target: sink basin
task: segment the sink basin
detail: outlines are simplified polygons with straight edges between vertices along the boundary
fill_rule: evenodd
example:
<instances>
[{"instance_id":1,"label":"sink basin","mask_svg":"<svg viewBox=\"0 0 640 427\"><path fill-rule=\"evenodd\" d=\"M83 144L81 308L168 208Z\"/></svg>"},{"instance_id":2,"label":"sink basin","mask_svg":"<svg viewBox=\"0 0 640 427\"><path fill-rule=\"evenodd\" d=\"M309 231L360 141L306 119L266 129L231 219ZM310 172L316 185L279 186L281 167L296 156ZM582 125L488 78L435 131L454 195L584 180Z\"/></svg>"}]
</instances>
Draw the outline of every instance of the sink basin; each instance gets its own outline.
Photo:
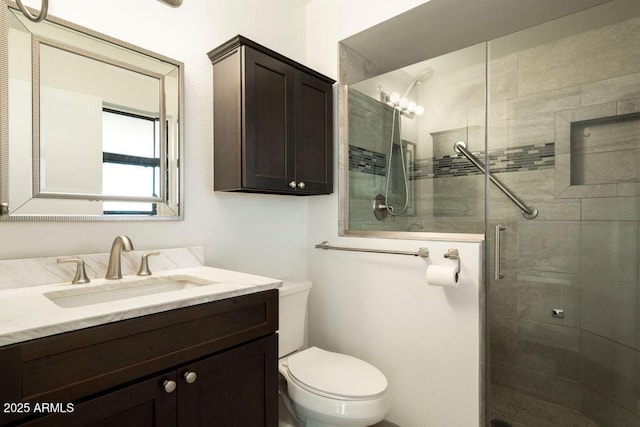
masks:
<instances>
[{"instance_id":1,"label":"sink basin","mask_svg":"<svg viewBox=\"0 0 640 427\"><path fill-rule=\"evenodd\" d=\"M59 306L65 308L72 308L144 296L148 296L210 285L216 283L192 277L173 276L169 277L151 278L126 282L108 283L101 285L96 285L82 286L75 289L49 292L42 294L47 298Z\"/></svg>"}]
</instances>

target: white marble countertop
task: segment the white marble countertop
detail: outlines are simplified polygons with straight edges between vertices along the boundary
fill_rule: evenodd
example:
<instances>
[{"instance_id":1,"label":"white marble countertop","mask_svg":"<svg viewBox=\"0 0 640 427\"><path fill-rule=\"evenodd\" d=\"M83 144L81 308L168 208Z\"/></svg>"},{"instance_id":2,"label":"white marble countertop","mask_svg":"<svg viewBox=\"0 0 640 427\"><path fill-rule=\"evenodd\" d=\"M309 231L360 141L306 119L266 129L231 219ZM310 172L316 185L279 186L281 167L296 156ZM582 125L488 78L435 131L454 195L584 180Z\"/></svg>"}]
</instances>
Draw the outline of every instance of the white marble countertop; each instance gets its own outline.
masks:
<instances>
[{"instance_id":1,"label":"white marble countertop","mask_svg":"<svg viewBox=\"0 0 640 427\"><path fill-rule=\"evenodd\" d=\"M188 276L201 281L215 283L166 292L74 307L61 307L45 296L46 293L73 290L73 293L91 293L104 286L115 287L119 284L124 287L144 278L133 275L128 275L119 280L94 279L91 283L73 285L68 283L23 287L0 290L0 346L21 342L37 338L146 315L276 288L282 285L280 280L210 267L201 266L161 271L153 274L152 278L168 278L178 276Z\"/></svg>"}]
</instances>

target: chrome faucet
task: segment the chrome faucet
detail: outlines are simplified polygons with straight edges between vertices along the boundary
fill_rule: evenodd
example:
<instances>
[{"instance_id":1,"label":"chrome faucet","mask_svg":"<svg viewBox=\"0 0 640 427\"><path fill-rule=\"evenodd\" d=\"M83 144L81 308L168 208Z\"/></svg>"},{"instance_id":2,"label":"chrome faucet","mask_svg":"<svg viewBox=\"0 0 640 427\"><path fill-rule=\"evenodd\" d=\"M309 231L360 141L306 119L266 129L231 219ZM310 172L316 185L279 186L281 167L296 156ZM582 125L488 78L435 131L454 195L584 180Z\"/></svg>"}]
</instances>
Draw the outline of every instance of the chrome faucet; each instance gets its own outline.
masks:
<instances>
[{"instance_id":1,"label":"chrome faucet","mask_svg":"<svg viewBox=\"0 0 640 427\"><path fill-rule=\"evenodd\" d=\"M129 237L125 235L119 235L114 240L111 248L107 271L105 277L107 280L122 279L121 266L121 252L128 252L134 250L133 245Z\"/></svg>"}]
</instances>

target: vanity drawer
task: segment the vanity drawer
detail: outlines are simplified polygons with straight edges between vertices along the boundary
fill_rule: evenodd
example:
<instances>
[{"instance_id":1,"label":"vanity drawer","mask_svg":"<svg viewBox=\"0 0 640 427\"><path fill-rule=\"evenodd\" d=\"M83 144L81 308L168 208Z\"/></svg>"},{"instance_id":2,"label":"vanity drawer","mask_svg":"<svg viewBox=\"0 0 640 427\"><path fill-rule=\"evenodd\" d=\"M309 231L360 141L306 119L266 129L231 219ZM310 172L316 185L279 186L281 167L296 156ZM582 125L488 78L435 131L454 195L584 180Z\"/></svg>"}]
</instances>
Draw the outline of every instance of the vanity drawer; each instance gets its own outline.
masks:
<instances>
[{"instance_id":1,"label":"vanity drawer","mask_svg":"<svg viewBox=\"0 0 640 427\"><path fill-rule=\"evenodd\" d=\"M0 349L1 376L0 402L72 402L84 397L127 383L275 332L278 327L278 290L261 292L98 326L13 345ZM0 424L21 416L3 413L0 418Z\"/></svg>"}]
</instances>

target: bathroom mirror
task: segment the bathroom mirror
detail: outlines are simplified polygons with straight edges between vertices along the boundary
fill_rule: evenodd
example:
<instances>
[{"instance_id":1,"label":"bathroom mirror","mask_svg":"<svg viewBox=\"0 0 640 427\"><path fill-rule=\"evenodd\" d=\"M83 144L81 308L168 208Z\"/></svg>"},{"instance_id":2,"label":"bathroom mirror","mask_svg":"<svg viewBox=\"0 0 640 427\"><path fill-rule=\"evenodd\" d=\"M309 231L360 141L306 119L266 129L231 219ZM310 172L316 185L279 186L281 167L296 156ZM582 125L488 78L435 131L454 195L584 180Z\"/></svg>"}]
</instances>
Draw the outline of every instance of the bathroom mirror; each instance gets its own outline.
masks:
<instances>
[{"instance_id":1,"label":"bathroom mirror","mask_svg":"<svg viewBox=\"0 0 640 427\"><path fill-rule=\"evenodd\" d=\"M2 206L1 220L17 221L24 220L121 220L182 219L181 204L182 194L180 160L182 140L181 122L183 83L183 65L179 62L54 17L39 23L30 22L11 2L5 2L1 10L0 61L0 202Z\"/></svg>"}]
</instances>

